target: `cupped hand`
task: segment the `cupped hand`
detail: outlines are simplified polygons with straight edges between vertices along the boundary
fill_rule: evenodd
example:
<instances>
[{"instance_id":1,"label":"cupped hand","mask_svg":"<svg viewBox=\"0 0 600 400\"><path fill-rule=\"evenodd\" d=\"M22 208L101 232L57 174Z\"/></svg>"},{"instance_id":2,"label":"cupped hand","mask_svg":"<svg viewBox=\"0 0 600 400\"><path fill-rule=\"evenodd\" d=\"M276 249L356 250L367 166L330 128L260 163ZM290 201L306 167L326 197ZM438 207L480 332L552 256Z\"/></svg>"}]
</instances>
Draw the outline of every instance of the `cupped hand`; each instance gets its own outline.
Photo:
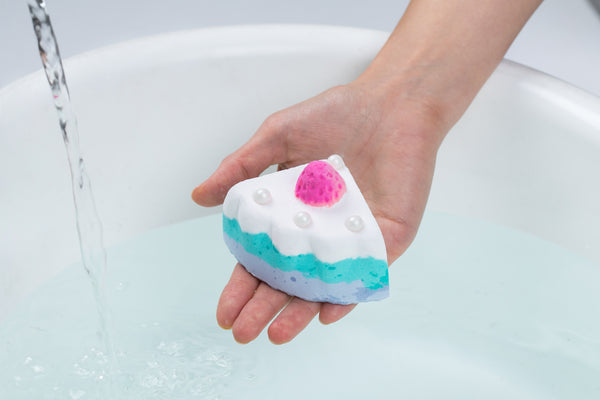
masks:
<instances>
[{"instance_id":1,"label":"cupped hand","mask_svg":"<svg viewBox=\"0 0 600 400\"><path fill-rule=\"evenodd\" d=\"M392 93L385 87L356 81L348 85L335 87L311 99L271 115L247 143L223 160L217 170L203 183L192 192L192 199L202 206L215 206L221 204L229 188L240 181L257 176L269 166L278 165L280 169L292 167L335 154L340 154L353 175L382 231L390 264L404 252L414 238L424 210L432 178L436 153L446 129L439 119L435 109L424 101L416 100L406 92L396 90ZM354 305L340 305L305 301L274 289L254 277L238 263L223 291L217 307L217 321L221 327L232 330L234 338L241 343L251 342L271 322L268 333L271 342L281 344L290 341L318 314L321 323L330 324L340 319L353 309Z\"/></svg>"},{"instance_id":2,"label":"cupped hand","mask_svg":"<svg viewBox=\"0 0 600 400\"><path fill-rule=\"evenodd\" d=\"M224 160L212 176L194 190L192 199L204 206L221 205L229 188L239 181L257 176L270 165L288 168L340 153L349 168L375 216L383 234L390 264L402 254L414 238L424 210L432 178L437 149L449 129L461 116L500 61L513 39L542 0L526 0L510 5L501 1L423 1L411 2L394 31L375 59L357 80L347 85L336 87L302 103L276 113L269 117L248 142ZM273 319L268 332L273 343L283 343L293 339L318 313L322 323L333 323L345 315L354 307L309 302L288 296L260 282L238 265L222 293L217 310L218 323L225 328L232 328L235 339L243 343L253 340Z\"/></svg>"}]
</instances>

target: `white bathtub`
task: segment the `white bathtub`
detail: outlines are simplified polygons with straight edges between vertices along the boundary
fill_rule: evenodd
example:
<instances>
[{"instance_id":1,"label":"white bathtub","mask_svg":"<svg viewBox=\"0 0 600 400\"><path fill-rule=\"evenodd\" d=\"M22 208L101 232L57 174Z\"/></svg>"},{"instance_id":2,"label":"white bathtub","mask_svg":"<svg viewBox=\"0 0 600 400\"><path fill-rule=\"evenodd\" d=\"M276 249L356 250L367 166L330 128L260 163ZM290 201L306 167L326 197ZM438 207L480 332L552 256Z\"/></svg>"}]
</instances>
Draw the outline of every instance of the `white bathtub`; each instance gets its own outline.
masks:
<instances>
[{"instance_id":1,"label":"white bathtub","mask_svg":"<svg viewBox=\"0 0 600 400\"><path fill-rule=\"evenodd\" d=\"M387 37L384 32L320 26L245 26L208 29L170 34L133 41L87 53L66 61L65 65L81 133L81 145L104 224L107 246L150 229L219 211L201 208L192 203L189 191L212 172L221 159L244 142L270 113L314 95L327 88L353 79L367 66ZM600 99L544 74L510 62L503 61L441 148L428 209L475 217L529 232L600 264ZM79 259L69 176L64 150L45 77L39 72L12 84L0 92L0 319L26 294L67 265Z\"/></svg>"}]
</instances>

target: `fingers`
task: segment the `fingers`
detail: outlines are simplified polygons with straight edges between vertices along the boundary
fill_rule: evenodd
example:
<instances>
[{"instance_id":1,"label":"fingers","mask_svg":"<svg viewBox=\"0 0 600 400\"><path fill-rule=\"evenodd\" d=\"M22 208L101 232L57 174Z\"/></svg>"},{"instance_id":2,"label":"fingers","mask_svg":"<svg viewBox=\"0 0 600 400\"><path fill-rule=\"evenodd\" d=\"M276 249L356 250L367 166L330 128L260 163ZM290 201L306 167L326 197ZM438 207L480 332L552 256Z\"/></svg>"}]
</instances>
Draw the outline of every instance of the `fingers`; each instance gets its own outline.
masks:
<instances>
[{"instance_id":1,"label":"fingers","mask_svg":"<svg viewBox=\"0 0 600 400\"><path fill-rule=\"evenodd\" d=\"M275 344L283 344L289 342L301 332L319 312L321 308L321 303L311 302L294 297L283 311L277 317L270 326L268 331L269 339Z\"/></svg>"},{"instance_id":2,"label":"fingers","mask_svg":"<svg viewBox=\"0 0 600 400\"><path fill-rule=\"evenodd\" d=\"M220 326L225 329L231 329L235 321L244 307L253 296L260 283L260 281L249 273L246 270L239 262L235 267L229 281L223 290L218 303L217 310L217 321Z\"/></svg>"},{"instance_id":3,"label":"fingers","mask_svg":"<svg viewBox=\"0 0 600 400\"><path fill-rule=\"evenodd\" d=\"M242 309L238 317L233 324L232 331L234 337L237 342L244 344L248 343L256 338L267 325L288 302L291 297L286 294L270 287L266 284L261 282L258 287L253 296Z\"/></svg>"},{"instance_id":4,"label":"fingers","mask_svg":"<svg viewBox=\"0 0 600 400\"><path fill-rule=\"evenodd\" d=\"M269 339L275 344L284 344L296 337L311 321L320 312L320 321L325 324L336 322L351 311L356 305L342 305L311 302L296 298L290 299L289 295L274 289L263 283L246 271L243 266L237 263L228 283L223 290L217 308L217 322L223 329L231 329L235 340L240 343L248 343L256 338L269 323L273 319L268 331Z\"/></svg>"},{"instance_id":5,"label":"fingers","mask_svg":"<svg viewBox=\"0 0 600 400\"><path fill-rule=\"evenodd\" d=\"M271 122L273 118L267 120L247 143L223 160L215 172L204 182L193 190L192 199L200 205L208 207L221 205L229 189L235 184L246 179L257 177L262 172L271 165L285 162L286 150L284 135L280 134L281 130L278 124Z\"/></svg>"},{"instance_id":6,"label":"fingers","mask_svg":"<svg viewBox=\"0 0 600 400\"><path fill-rule=\"evenodd\" d=\"M344 305L327 303L323 303L320 311L319 318L320 322L326 325L336 322L345 316L355 308L357 304Z\"/></svg>"},{"instance_id":7,"label":"fingers","mask_svg":"<svg viewBox=\"0 0 600 400\"><path fill-rule=\"evenodd\" d=\"M237 264L228 283L223 290L217 308L217 322L222 328L231 329L235 340L241 343L247 343L255 339L266 326L288 302L291 296L274 289L263 283L246 271L243 266Z\"/></svg>"}]
</instances>

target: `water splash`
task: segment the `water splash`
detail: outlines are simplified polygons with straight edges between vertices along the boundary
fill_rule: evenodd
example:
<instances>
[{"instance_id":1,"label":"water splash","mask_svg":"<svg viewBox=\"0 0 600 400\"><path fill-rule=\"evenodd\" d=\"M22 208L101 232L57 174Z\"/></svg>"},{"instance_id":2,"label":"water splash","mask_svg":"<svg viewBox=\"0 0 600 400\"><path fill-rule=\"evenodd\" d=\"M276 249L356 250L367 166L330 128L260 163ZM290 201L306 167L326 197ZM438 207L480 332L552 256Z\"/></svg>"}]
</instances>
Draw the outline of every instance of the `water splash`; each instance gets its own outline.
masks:
<instances>
[{"instance_id":1,"label":"water splash","mask_svg":"<svg viewBox=\"0 0 600 400\"><path fill-rule=\"evenodd\" d=\"M106 253L103 242L103 231L101 222L97 212L90 180L86 172L85 163L80 150L77 123L71 101L61 57L53 28L43 0L28 0L28 5L44 70L50 87L54 103L58 116L60 129L66 149L71 176L73 197L76 215L77 229L83 266L89 277L92 285L99 317L99 336L105 347L109 359L115 359L109 326L109 320L105 293ZM109 363L109 376L116 367L115 360Z\"/></svg>"}]
</instances>

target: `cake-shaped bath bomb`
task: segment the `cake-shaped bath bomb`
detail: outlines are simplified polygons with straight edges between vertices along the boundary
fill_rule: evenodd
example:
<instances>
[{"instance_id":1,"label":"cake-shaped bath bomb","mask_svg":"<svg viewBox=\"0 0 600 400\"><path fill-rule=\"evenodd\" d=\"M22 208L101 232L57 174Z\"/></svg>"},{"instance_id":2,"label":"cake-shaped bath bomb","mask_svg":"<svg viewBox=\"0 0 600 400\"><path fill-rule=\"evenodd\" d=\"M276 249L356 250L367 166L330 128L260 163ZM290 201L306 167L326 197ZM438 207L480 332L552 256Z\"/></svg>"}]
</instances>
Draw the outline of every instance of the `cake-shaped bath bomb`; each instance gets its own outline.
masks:
<instances>
[{"instance_id":1,"label":"cake-shaped bath bomb","mask_svg":"<svg viewBox=\"0 0 600 400\"><path fill-rule=\"evenodd\" d=\"M383 299L389 295L387 256L383 237L377 223L351 174L340 156L335 155L324 161L314 161L306 165L288 169L241 182L232 187L226 196L223 207L223 219L224 239L231 252L247 271L272 287L297 297L310 301L349 304Z\"/></svg>"}]
</instances>

